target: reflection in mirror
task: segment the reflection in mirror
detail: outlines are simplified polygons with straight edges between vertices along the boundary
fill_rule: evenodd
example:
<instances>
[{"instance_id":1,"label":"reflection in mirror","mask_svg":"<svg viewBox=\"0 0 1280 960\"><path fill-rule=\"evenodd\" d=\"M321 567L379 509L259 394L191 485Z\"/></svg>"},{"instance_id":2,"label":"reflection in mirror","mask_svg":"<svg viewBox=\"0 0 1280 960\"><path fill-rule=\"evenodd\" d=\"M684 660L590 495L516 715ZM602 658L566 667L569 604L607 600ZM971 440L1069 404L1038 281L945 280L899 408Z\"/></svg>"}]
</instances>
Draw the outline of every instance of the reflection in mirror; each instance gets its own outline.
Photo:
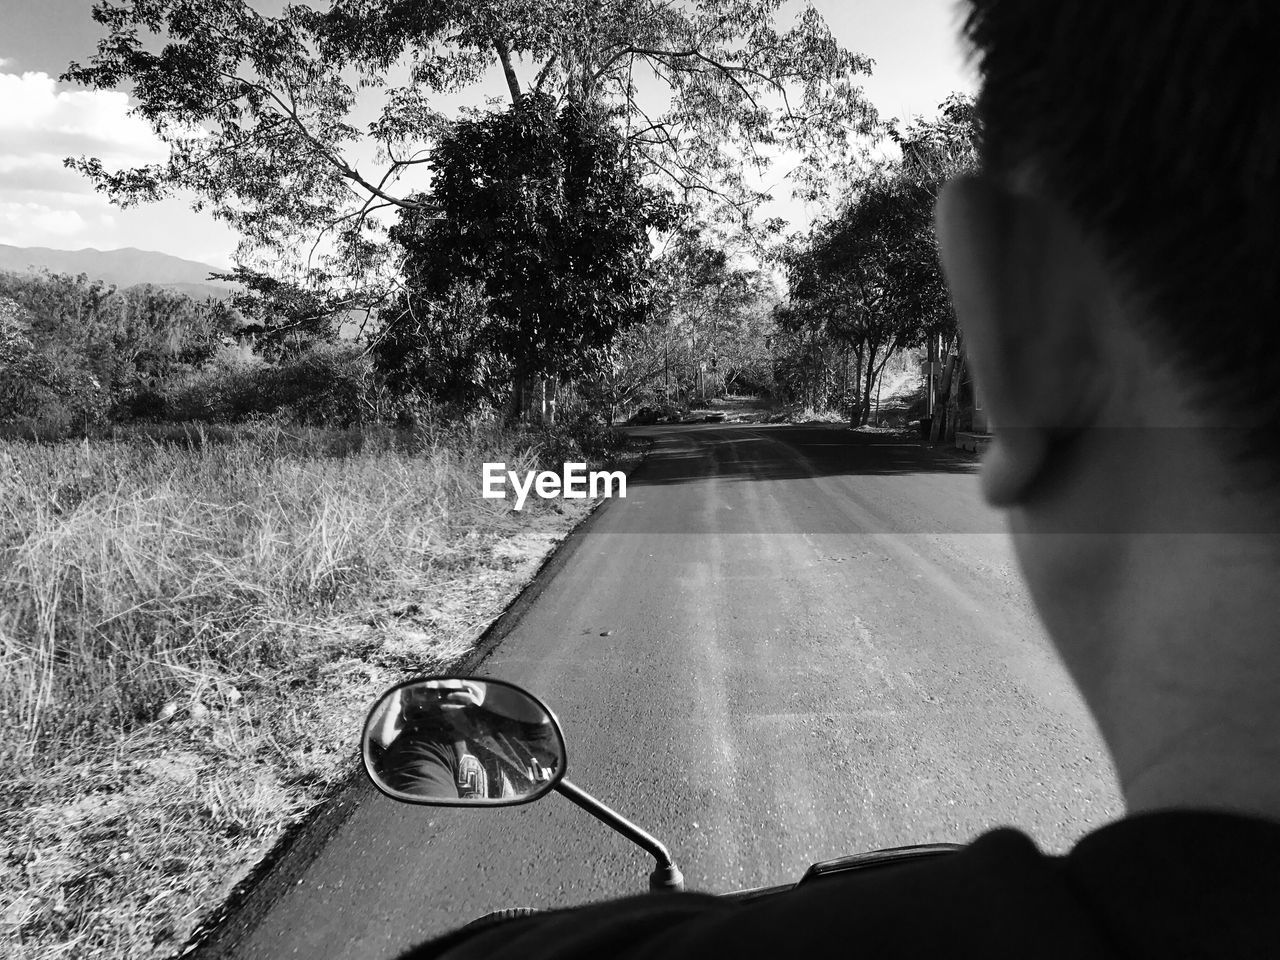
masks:
<instances>
[{"instance_id":1,"label":"reflection in mirror","mask_svg":"<svg viewBox=\"0 0 1280 960\"><path fill-rule=\"evenodd\" d=\"M521 689L501 682L449 677L413 681L389 690L372 709L365 726L363 751L366 769L378 788L399 800L424 804L457 805L479 804L498 805L527 802L544 794L562 777L565 767L564 741L552 714L536 699Z\"/></svg>"}]
</instances>

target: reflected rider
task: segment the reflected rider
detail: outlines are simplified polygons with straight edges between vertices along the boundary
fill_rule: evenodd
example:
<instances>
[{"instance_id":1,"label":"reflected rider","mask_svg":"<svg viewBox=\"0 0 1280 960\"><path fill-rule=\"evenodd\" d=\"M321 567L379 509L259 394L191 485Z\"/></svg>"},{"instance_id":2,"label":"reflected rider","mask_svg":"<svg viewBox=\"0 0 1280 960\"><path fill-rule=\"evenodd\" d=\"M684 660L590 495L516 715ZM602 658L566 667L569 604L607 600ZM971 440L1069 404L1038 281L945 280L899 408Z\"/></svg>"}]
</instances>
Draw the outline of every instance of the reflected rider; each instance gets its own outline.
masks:
<instances>
[{"instance_id":1,"label":"reflected rider","mask_svg":"<svg viewBox=\"0 0 1280 960\"><path fill-rule=\"evenodd\" d=\"M420 797L467 800L510 799L530 794L555 775L562 751L551 720L533 701L506 686L470 680L434 680L404 686L389 697L384 707L377 737L386 746L377 764L385 784L397 791Z\"/></svg>"}]
</instances>

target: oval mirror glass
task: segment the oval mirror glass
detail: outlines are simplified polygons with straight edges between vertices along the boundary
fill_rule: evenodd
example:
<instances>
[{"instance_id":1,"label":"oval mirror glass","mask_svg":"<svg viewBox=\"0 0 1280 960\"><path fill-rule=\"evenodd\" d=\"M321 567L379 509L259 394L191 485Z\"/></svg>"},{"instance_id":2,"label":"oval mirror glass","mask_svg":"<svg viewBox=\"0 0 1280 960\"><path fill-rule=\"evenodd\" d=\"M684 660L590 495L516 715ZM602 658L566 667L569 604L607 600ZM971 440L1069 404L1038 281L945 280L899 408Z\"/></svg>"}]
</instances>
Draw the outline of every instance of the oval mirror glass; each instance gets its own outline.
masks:
<instances>
[{"instance_id":1,"label":"oval mirror glass","mask_svg":"<svg viewBox=\"0 0 1280 960\"><path fill-rule=\"evenodd\" d=\"M455 677L431 677L405 682L387 691L374 705L365 724L362 752L366 771L380 791L398 801L434 805L512 805L534 800L548 792L563 776L566 763L565 744L558 723L544 703L522 689L500 681Z\"/></svg>"}]
</instances>

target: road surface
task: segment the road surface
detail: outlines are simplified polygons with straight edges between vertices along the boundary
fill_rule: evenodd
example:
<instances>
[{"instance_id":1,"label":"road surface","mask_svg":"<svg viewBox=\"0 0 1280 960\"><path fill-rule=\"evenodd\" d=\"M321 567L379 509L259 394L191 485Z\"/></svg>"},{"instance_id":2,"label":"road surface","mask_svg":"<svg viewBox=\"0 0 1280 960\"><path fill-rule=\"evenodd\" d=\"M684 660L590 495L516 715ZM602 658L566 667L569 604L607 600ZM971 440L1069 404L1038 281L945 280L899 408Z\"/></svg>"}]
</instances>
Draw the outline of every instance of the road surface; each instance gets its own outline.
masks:
<instances>
[{"instance_id":1,"label":"road surface","mask_svg":"<svg viewBox=\"0 0 1280 960\"><path fill-rule=\"evenodd\" d=\"M706 425L646 428L656 441L649 461L631 480L627 498L606 504L529 608L478 673L526 684L556 709L569 743L568 777L668 843L692 889L722 891L794 880L813 861L880 847L937 841L964 842L996 824L1019 825L1050 850L1064 851L1082 833L1120 813L1113 775L1091 723L1050 649L1019 580L1000 517L981 502L973 463L948 451L827 426ZM399 806L364 787L348 797L349 815L305 856L285 857L274 876L207 940L201 956L373 960L500 907L579 903L643 890L652 861L626 841L555 794L529 806L487 811Z\"/></svg>"}]
</instances>

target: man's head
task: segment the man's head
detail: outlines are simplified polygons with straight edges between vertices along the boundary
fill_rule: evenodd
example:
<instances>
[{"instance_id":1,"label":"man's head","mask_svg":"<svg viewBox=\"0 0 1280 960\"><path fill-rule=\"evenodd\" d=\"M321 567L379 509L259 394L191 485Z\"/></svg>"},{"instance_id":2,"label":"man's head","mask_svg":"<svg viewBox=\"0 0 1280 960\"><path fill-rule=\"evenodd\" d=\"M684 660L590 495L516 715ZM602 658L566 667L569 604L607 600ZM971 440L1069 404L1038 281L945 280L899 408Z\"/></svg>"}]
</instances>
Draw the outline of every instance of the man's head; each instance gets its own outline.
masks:
<instances>
[{"instance_id":1,"label":"man's head","mask_svg":"<svg viewBox=\"0 0 1280 960\"><path fill-rule=\"evenodd\" d=\"M1240 574L1242 534L1257 522L1278 530L1267 489L1280 475L1280 324L1272 318L1280 293L1280 6L1270 2L970 0L965 29L982 76L983 172L948 185L938 205L938 230L953 300L998 439L983 466L983 486L991 502L1008 508L1022 564L1040 612L1116 749L1108 719L1137 686L1121 689L1116 678L1147 673L1151 690L1181 685L1190 672L1229 687L1210 644L1184 644L1174 656L1175 636L1209 626L1213 597L1226 598ZM1249 562L1274 559L1271 539L1248 546Z\"/></svg>"},{"instance_id":2,"label":"man's head","mask_svg":"<svg viewBox=\"0 0 1280 960\"><path fill-rule=\"evenodd\" d=\"M1247 420L1262 427L1280 422L1280 324L1271 316L1280 302L1280 56L1280 7L1268 0L1241 0L1227 4L1198 0L1090 0L1068 3L1039 0L972 0L965 29L983 76L978 108L984 128L983 171L1004 183L1019 182L1061 207L1085 231L1132 307L1127 316L1183 374L1196 399L1218 419L1235 424ZM1265 449L1274 473L1280 473L1280 458L1270 442L1254 445L1241 436L1235 453L1246 458Z\"/></svg>"}]
</instances>

